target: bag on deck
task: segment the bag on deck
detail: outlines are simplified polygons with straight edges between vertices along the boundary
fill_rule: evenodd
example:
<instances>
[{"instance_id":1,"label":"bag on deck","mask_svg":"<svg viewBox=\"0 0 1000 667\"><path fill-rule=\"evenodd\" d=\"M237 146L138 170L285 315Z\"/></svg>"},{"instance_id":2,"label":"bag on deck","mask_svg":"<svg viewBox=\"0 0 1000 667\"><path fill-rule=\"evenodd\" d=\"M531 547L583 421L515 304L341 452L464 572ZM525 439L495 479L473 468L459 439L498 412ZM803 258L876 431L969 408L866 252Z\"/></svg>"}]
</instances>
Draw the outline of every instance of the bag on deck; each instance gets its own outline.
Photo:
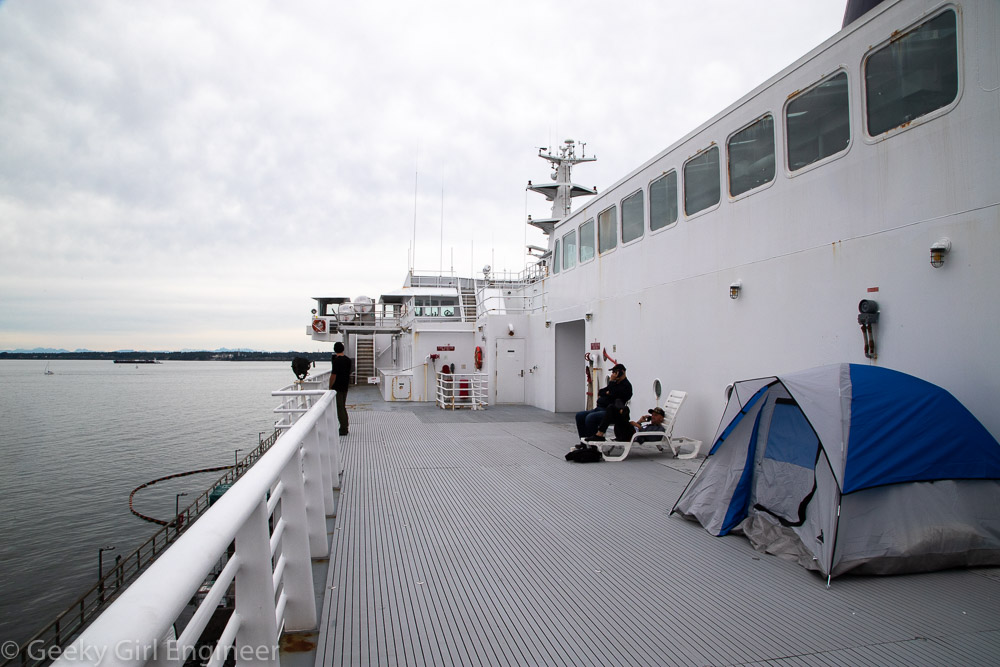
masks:
<instances>
[{"instance_id":1,"label":"bag on deck","mask_svg":"<svg viewBox=\"0 0 1000 667\"><path fill-rule=\"evenodd\" d=\"M567 453L565 457L567 461L583 463L596 462L603 461L603 457L600 451L595 447L591 446L575 448Z\"/></svg>"}]
</instances>

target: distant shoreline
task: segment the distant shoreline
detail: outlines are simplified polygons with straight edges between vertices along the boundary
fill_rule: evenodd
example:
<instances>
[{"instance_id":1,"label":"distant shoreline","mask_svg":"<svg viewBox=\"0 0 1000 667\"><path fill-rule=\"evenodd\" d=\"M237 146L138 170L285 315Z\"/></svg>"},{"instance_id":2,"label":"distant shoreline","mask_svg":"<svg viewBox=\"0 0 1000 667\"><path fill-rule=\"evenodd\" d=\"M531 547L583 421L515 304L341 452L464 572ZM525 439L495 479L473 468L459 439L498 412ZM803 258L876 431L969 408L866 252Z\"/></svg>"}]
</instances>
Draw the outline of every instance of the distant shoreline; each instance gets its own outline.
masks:
<instances>
[{"instance_id":1,"label":"distant shoreline","mask_svg":"<svg viewBox=\"0 0 1000 667\"><path fill-rule=\"evenodd\" d=\"M8 359L13 360L35 359L46 360L101 360L116 361L129 360L184 361L290 361L296 357L303 357L313 361L329 360L330 352L300 352L224 351L146 352L97 352L87 351L85 352L0 352L0 360Z\"/></svg>"}]
</instances>

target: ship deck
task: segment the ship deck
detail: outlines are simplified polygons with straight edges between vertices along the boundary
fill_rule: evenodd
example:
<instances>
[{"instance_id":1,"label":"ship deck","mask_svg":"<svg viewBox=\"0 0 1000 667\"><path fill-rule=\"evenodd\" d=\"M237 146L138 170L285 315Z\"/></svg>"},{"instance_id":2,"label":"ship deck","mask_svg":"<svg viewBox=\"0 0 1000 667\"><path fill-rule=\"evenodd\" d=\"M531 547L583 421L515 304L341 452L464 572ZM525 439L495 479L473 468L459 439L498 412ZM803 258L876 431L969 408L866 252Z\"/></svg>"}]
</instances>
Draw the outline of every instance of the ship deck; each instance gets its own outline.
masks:
<instances>
[{"instance_id":1,"label":"ship deck","mask_svg":"<svg viewBox=\"0 0 1000 667\"><path fill-rule=\"evenodd\" d=\"M840 577L827 589L825 579L791 562L756 552L741 536L712 537L698 525L668 513L699 464L675 459L644 447L622 463L576 464L563 460L576 438L571 416L521 406L450 412L425 404L385 403L368 387L351 390L351 434L341 439L344 470L314 657L316 665L990 665L1000 664L1000 568L886 577Z\"/></svg>"}]
</instances>

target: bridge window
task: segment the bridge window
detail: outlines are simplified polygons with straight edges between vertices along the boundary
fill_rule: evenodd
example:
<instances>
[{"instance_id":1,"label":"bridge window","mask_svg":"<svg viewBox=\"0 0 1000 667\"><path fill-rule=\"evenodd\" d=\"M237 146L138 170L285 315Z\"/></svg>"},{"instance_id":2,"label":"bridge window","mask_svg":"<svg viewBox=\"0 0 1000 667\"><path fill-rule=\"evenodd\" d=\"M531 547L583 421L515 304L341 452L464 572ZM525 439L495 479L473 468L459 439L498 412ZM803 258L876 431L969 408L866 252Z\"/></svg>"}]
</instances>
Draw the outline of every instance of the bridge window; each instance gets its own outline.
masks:
<instances>
[{"instance_id":1,"label":"bridge window","mask_svg":"<svg viewBox=\"0 0 1000 667\"><path fill-rule=\"evenodd\" d=\"M602 253L614 249L617 244L617 206L612 206L598 214L598 238L599 252Z\"/></svg>"},{"instance_id":2,"label":"bridge window","mask_svg":"<svg viewBox=\"0 0 1000 667\"><path fill-rule=\"evenodd\" d=\"M684 207L686 215L690 216L718 204L721 196L720 177L720 162L718 146L712 146L686 162L684 166Z\"/></svg>"},{"instance_id":3,"label":"bridge window","mask_svg":"<svg viewBox=\"0 0 1000 667\"><path fill-rule=\"evenodd\" d=\"M457 310L458 302L456 298L427 296L425 297L415 297L413 302L414 310L414 315L418 317L454 317Z\"/></svg>"},{"instance_id":4,"label":"bridge window","mask_svg":"<svg viewBox=\"0 0 1000 667\"><path fill-rule=\"evenodd\" d=\"M846 72L839 72L789 101L785 109L785 119L787 136L788 170L795 171L847 149L850 142L848 80Z\"/></svg>"},{"instance_id":5,"label":"bridge window","mask_svg":"<svg viewBox=\"0 0 1000 667\"><path fill-rule=\"evenodd\" d=\"M622 211L622 242L626 243L642 237L644 232L644 192L640 190L625 198L621 203Z\"/></svg>"},{"instance_id":6,"label":"bridge window","mask_svg":"<svg viewBox=\"0 0 1000 667\"><path fill-rule=\"evenodd\" d=\"M553 251L552 260L552 268L553 274L558 274L561 269L561 263L560 259L561 255L560 250L560 240L556 238Z\"/></svg>"},{"instance_id":7,"label":"bridge window","mask_svg":"<svg viewBox=\"0 0 1000 667\"><path fill-rule=\"evenodd\" d=\"M649 187L650 211L650 230L657 230L677 221L678 216L677 197L677 171L672 171L651 182Z\"/></svg>"},{"instance_id":8,"label":"bridge window","mask_svg":"<svg viewBox=\"0 0 1000 667\"><path fill-rule=\"evenodd\" d=\"M581 263L592 259L595 255L594 232L594 220L590 219L579 226L579 239L580 243L579 254L579 258Z\"/></svg>"},{"instance_id":9,"label":"bridge window","mask_svg":"<svg viewBox=\"0 0 1000 667\"><path fill-rule=\"evenodd\" d=\"M735 133L728 141L729 177L730 195L736 196L772 181L775 175L775 150L773 117L768 114L747 127Z\"/></svg>"},{"instance_id":10,"label":"bridge window","mask_svg":"<svg viewBox=\"0 0 1000 667\"><path fill-rule=\"evenodd\" d=\"M886 46L871 53L865 62L865 74L868 134L874 136L903 125L948 105L957 98L958 90L958 67L956 15L954 11L946 11L903 36L893 40Z\"/></svg>"},{"instance_id":11,"label":"bridge window","mask_svg":"<svg viewBox=\"0 0 1000 667\"><path fill-rule=\"evenodd\" d=\"M562 237L563 245L563 255L562 257L563 269L569 269L575 267L576 255L576 231L574 230L569 232Z\"/></svg>"}]
</instances>

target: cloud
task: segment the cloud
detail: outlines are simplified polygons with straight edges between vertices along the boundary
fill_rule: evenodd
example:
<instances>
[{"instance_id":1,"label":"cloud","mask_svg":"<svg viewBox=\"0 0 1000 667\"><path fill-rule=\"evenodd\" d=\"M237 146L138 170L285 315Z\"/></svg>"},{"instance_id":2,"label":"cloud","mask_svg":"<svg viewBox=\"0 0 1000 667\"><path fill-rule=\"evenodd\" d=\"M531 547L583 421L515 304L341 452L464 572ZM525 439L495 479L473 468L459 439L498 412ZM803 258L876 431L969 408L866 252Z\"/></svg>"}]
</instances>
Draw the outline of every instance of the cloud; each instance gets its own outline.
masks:
<instances>
[{"instance_id":1,"label":"cloud","mask_svg":"<svg viewBox=\"0 0 1000 667\"><path fill-rule=\"evenodd\" d=\"M485 3L431 0L421 3L214 2L9 0L0 5L0 259L0 347L207 347L308 348L304 327L312 296L369 294L395 289L404 277L415 226L417 268L455 267L463 275L487 263L521 269L524 243L545 244L541 233L524 225L525 214L548 217L549 205L523 187L549 173L534 149L573 136L601 158L574 174L581 183L606 187L837 30L843 3L784 0L761 6L735 0L698 3Z\"/></svg>"}]
</instances>

